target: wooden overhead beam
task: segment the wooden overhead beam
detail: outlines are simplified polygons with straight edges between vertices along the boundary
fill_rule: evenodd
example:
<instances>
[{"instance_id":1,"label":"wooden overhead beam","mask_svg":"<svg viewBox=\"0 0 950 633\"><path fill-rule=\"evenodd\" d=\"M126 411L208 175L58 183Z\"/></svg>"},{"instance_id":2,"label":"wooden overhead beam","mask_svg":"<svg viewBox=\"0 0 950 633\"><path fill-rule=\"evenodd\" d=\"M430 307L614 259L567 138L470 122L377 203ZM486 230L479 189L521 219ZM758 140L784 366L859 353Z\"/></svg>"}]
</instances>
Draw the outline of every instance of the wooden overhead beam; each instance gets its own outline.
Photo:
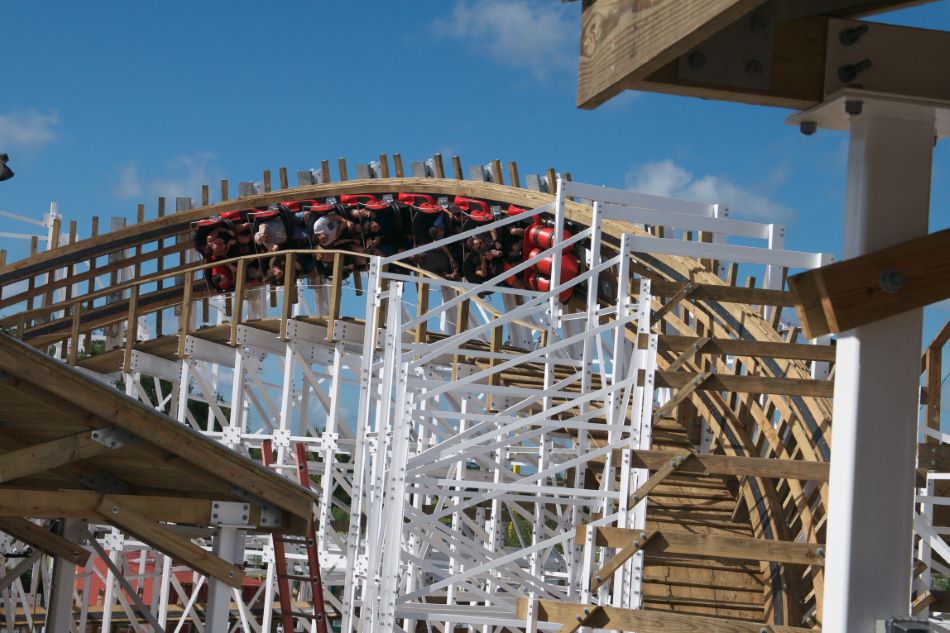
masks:
<instances>
[{"instance_id":1,"label":"wooden overhead beam","mask_svg":"<svg viewBox=\"0 0 950 633\"><path fill-rule=\"evenodd\" d=\"M296 515L308 519L312 516L313 493L294 484L247 458L158 413L152 409L117 392L113 388L88 378L74 369L61 364L35 349L6 335L0 335L0 368L25 381L42 386L49 393L86 411L96 412L101 418L142 438L147 438L148 443L161 448L181 457L215 477L225 480Z\"/></svg>"},{"instance_id":2,"label":"wooden overhead beam","mask_svg":"<svg viewBox=\"0 0 950 633\"><path fill-rule=\"evenodd\" d=\"M593 108L619 93L624 82L646 77L762 4L764 0L627 0L589 0L583 4L577 103L582 108Z\"/></svg>"},{"instance_id":3,"label":"wooden overhead beam","mask_svg":"<svg viewBox=\"0 0 950 633\"><path fill-rule=\"evenodd\" d=\"M831 345L820 345L768 342L749 340L706 338L696 351L696 354L714 354L745 357L762 357L801 360L835 361L836 348ZM658 351L685 352L699 339L697 337L660 334Z\"/></svg>"},{"instance_id":4,"label":"wooden overhead beam","mask_svg":"<svg viewBox=\"0 0 950 633\"><path fill-rule=\"evenodd\" d=\"M21 541L52 556L59 557L78 565L85 565L90 553L80 545L72 542L24 518L16 517L0 517L0 530Z\"/></svg>"},{"instance_id":5,"label":"wooden overhead beam","mask_svg":"<svg viewBox=\"0 0 950 633\"><path fill-rule=\"evenodd\" d=\"M792 479L802 481L825 482L829 480L829 466L827 462L764 458L692 453L690 457L677 467L677 474L704 476L713 475L723 475L739 477L754 477L770 479ZM637 450L631 450L631 467L657 471L678 455L677 451L661 450ZM619 461L621 457L621 450L616 450L615 459ZM591 464L599 463L595 458Z\"/></svg>"},{"instance_id":6,"label":"wooden overhead beam","mask_svg":"<svg viewBox=\"0 0 950 633\"><path fill-rule=\"evenodd\" d=\"M565 624L577 622L580 617L584 622L583 626L592 628L623 631L636 631L640 633L694 633L698 631L707 631L719 633L760 633L764 630L773 633L815 633L814 629L765 624L697 615L690 615L664 611L622 609L608 606L583 604L557 600L539 599L535 604L538 621ZM521 596L517 603L516 618L527 618L530 598Z\"/></svg>"},{"instance_id":7,"label":"wooden overhead beam","mask_svg":"<svg viewBox=\"0 0 950 633\"><path fill-rule=\"evenodd\" d=\"M65 517L92 519L97 518L97 510L102 498L102 493L85 490L42 490L0 487L0 517L58 518ZM186 525L207 526L212 524L212 500L199 498L147 495L116 494L109 496L122 505L152 520ZM256 527L260 525L260 506L250 503L247 525ZM283 529L280 525L275 528Z\"/></svg>"},{"instance_id":8,"label":"wooden overhead beam","mask_svg":"<svg viewBox=\"0 0 950 633\"><path fill-rule=\"evenodd\" d=\"M761 561L822 566L824 562L823 545L741 537L695 534L686 532L660 531L644 542L642 530L611 527L597 527L593 545L617 549L625 548L637 540L643 541L642 549L648 554L663 554L697 556L740 560ZM586 526L579 526L576 530L577 542L583 542Z\"/></svg>"},{"instance_id":9,"label":"wooden overhead beam","mask_svg":"<svg viewBox=\"0 0 950 633\"><path fill-rule=\"evenodd\" d=\"M844 331L934 303L950 296L950 228L861 256L839 262L790 277L788 283L796 298L795 309L807 337L811 338Z\"/></svg>"},{"instance_id":10,"label":"wooden overhead beam","mask_svg":"<svg viewBox=\"0 0 950 633\"><path fill-rule=\"evenodd\" d=\"M834 391L834 383L828 380L794 379L749 375L738 376L721 374L712 374L695 388L699 391L722 391L744 393L809 396L831 398ZM700 374L689 372L677 372L657 371L655 375L655 386L676 389L684 388Z\"/></svg>"},{"instance_id":11,"label":"wooden overhead beam","mask_svg":"<svg viewBox=\"0 0 950 633\"><path fill-rule=\"evenodd\" d=\"M103 443L93 438L94 431L83 431L62 438L0 454L0 483L6 483L19 478L50 470L61 466L93 457L112 450ZM100 432L108 431L104 427Z\"/></svg>"},{"instance_id":12,"label":"wooden overhead beam","mask_svg":"<svg viewBox=\"0 0 950 633\"><path fill-rule=\"evenodd\" d=\"M865 89L918 95L929 94L943 81L935 80L928 61L940 55L926 51L943 50L944 33L872 23L873 43L839 42L838 33L855 25L855 18L922 3L918 0L788 0L733 4L676 0L593 0L584 4L582 23L577 105L590 110L624 90L639 90L804 110L817 104L843 84L854 84L854 79L838 81L838 70L845 64L871 56L876 70L862 75L860 81ZM906 72L894 73L883 69L889 64L898 64ZM842 54L853 59L842 63ZM695 22L709 18L703 25Z\"/></svg>"},{"instance_id":13,"label":"wooden overhead beam","mask_svg":"<svg viewBox=\"0 0 950 633\"><path fill-rule=\"evenodd\" d=\"M241 588L245 574L240 568L212 554L188 540L169 531L156 522L124 505L116 496L105 495L95 511L104 521L118 526L123 530L162 552L185 563L197 571L215 578L234 588Z\"/></svg>"}]
</instances>

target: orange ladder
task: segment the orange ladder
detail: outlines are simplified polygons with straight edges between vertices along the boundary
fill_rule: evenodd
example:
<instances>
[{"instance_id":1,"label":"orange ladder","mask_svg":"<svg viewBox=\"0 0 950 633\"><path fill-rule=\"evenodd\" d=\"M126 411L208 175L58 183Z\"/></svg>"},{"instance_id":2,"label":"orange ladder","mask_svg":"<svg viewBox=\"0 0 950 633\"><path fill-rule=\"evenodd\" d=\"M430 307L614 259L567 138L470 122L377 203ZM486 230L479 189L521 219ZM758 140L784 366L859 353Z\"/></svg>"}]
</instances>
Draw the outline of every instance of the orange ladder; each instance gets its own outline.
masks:
<instances>
[{"instance_id":1,"label":"orange ladder","mask_svg":"<svg viewBox=\"0 0 950 633\"><path fill-rule=\"evenodd\" d=\"M285 633L294 633L294 616L315 620L317 624L318 633L328 633L327 620L316 539L316 518L310 522L306 537L288 537L281 533L273 533L272 538L282 622ZM295 580L309 583L312 591L313 613L298 612L293 610L290 587L290 580ZM304 544L307 554L307 568L301 573L291 573L287 564L285 544ZM305 445L297 442L294 446L298 483L307 489L311 488L310 478ZM265 466L271 467L273 462L272 441L268 439L262 442L262 461Z\"/></svg>"}]
</instances>

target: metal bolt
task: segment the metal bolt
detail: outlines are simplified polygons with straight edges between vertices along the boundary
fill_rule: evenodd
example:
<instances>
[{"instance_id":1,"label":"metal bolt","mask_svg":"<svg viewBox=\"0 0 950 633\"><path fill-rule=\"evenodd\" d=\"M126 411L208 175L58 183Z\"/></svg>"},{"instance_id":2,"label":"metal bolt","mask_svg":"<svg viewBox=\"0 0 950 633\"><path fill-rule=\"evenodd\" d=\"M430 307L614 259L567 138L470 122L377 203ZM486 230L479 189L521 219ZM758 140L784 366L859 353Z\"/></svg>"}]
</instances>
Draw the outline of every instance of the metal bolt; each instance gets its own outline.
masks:
<instances>
[{"instance_id":1,"label":"metal bolt","mask_svg":"<svg viewBox=\"0 0 950 633\"><path fill-rule=\"evenodd\" d=\"M818 547L816 551L817 554L820 558L824 558L825 554L825 552L824 547Z\"/></svg>"},{"instance_id":2,"label":"metal bolt","mask_svg":"<svg viewBox=\"0 0 950 633\"><path fill-rule=\"evenodd\" d=\"M596 575L598 576L595 576L595 581L597 582L601 582L602 578L600 575Z\"/></svg>"},{"instance_id":3,"label":"metal bolt","mask_svg":"<svg viewBox=\"0 0 950 633\"><path fill-rule=\"evenodd\" d=\"M809 136L814 135L817 131L818 127L817 122L813 121L802 121L800 124L800 132L804 135Z\"/></svg>"},{"instance_id":4,"label":"metal bolt","mask_svg":"<svg viewBox=\"0 0 950 633\"><path fill-rule=\"evenodd\" d=\"M646 532L641 532L640 537L641 539L645 539L647 535Z\"/></svg>"},{"instance_id":5,"label":"metal bolt","mask_svg":"<svg viewBox=\"0 0 950 633\"><path fill-rule=\"evenodd\" d=\"M702 53L697 51L689 54L687 60L690 67L695 68L699 68L705 65L706 61L706 56Z\"/></svg>"},{"instance_id":6,"label":"metal bolt","mask_svg":"<svg viewBox=\"0 0 950 633\"><path fill-rule=\"evenodd\" d=\"M766 30L770 21L765 15L759 14L753 14L749 20L749 28L755 32L762 32Z\"/></svg>"},{"instance_id":7,"label":"metal bolt","mask_svg":"<svg viewBox=\"0 0 950 633\"><path fill-rule=\"evenodd\" d=\"M838 73L839 80L843 83L850 83L856 79L859 74L871 68L872 64L871 60L867 58L854 64L845 65L839 68Z\"/></svg>"},{"instance_id":8,"label":"metal bolt","mask_svg":"<svg viewBox=\"0 0 950 633\"><path fill-rule=\"evenodd\" d=\"M116 441L112 440L114 441L110 441L110 448L114 448L116 445L117 444Z\"/></svg>"},{"instance_id":9,"label":"metal bolt","mask_svg":"<svg viewBox=\"0 0 950 633\"><path fill-rule=\"evenodd\" d=\"M233 570L229 570L227 574L229 578L233 578L235 576L235 572Z\"/></svg>"},{"instance_id":10,"label":"metal bolt","mask_svg":"<svg viewBox=\"0 0 950 633\"><path fill-rule=\"evenodd\" d=\"M745 69L748 74L755 75L761 75L764 70L764 66L762 62L758 60L754 59L747 62Z\"/></svg>"},{"instance_id":11,"label":"metal bolt","mask_svg":"<svg viewBox=\"0 0 950 633\"><path fill-rule=\"evenodd\" d=\"M120 510L120 508L118 505L114 505L112 508L112 513L114 514L118 514Z\"/></svg>"},{"instance_id":12,"label":"metal bolt","mask_svg":"<svg viewBox=\"0 0 950 633\"><path fill-rule=\"evenodd\" d=\"M880 273L879 278L880 287L886 292L892 294L899 292L903 288L904 280L902 273L894 268L887 268Z\"/></svg>"},{"instance_id":13,"label":"metal bolt","mask_svg":"<svg viewBox=\"0 0 950 633\"><path fill-rule=\"evenodd\" d=\"M867 25L862 25L842 30L839 34L839 40L843 46L851 46L858 42L861 38L864 35L868 32L869 28Z\"/></svg>"},{"instance_id":14,"label":"metal bolt","mask_svg":"<svg viewBox=\"0 0 950 633\"><path fill-rule=\"evenodd\" d=\"M845 110L847 114L852 116L856 116L861 114L863 110L863 101L857 100L847 100L845 104Z\"/></svg>"}]
</instances>

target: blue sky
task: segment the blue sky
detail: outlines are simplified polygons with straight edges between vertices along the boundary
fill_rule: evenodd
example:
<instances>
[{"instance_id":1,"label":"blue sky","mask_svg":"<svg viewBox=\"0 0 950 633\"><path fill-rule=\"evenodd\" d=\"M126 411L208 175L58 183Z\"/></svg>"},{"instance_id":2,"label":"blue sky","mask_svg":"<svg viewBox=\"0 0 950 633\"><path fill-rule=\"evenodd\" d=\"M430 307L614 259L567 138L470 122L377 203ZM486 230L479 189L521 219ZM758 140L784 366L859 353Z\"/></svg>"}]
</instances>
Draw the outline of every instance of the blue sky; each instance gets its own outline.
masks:
<instances>
[{"instance_id":1,"label":"blue sky","mask_svg":"<svg viewBox=\"0 0 950 633\"><path fill-rule=\"evenodd\" d=\"M590 113L574 108L580 3L563 4L554 0L418 0L414 2L342 2L290 0L278 3L132 2L112 0L93 3L47 2L4 2L0 33L4 45L0 91L0 151L9 152L17 177L0 185L0 209L39 218L52 200L86 232L91 215L133 217L136 203L145 202L153 215L157 195L199 197L199 184L229 180L259 180L262 169L318 167L320 160L346 156L351 164L375 159L380 152L401 152L405 160L460 153L465 165L517 159L524 174L553 166L583 181L728 202L737 217L788 222L788 248L840 253L847 136L826 131L807 138L783 123L788 111L631 92ZM950 226L950 156L942 143L935 154L932 230ZM950 30L950 5L945 0L888 16L886 21ZM950 315L947 303L930 310L928 336Z\"/></svg>"}]
</instances>

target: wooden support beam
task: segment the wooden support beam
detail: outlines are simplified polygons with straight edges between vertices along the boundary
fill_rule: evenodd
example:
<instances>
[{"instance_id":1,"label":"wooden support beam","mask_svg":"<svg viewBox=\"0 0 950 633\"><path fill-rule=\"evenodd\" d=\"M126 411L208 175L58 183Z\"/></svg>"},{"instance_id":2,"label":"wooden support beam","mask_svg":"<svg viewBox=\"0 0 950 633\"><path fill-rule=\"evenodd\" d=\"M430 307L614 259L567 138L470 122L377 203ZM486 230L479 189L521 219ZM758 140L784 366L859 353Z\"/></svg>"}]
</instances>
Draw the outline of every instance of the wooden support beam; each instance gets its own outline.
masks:
<instances>
[{"instance_id":1,"label":"wooden support beam","mask_svg":"<svg viewBox=\"0 0 950 633\"><path fill-rule=\"evenodd\" d=\"M80 545L72 542L24 518L18 517L0 517L0 531L4 532L15 538L48 554L61 558L78 565L85 565L89 557L89 552Z\"/></svg>"},{"instance_id":2,"label":"wooden support beam","mask_svg":"<svg viewBox=\"0 0 950 633\"><path fill-rule=\"evenodd\" d=\"M169 531L156 522L122 504L119 499L111 495L105 495L97 508L98 514L104 521L116 525L129 534L135 536L155 548L185 563L197 571L215 578L234 588L240 588L245 575L240 568L210 553L188 540Z\"/></svg>"},{"instance_id":3,"label":"wooden support beam","mask_svg":"<svg viewBox=\"0 0 950 633\"><path fill-rule=\"evenodd\" d=\"M97 509L102 499L101 493L88 490L43 490L2 487L0 491L0 517L10 517L27 516L37 518L53 518L70 517L94 520L98 517ZM154 495L115 494L111 496L128 508L151 520L193 526L205 527L212 524L213 500L190 497ZM250 503L247 524L259 530L286 530L288 526L300 532L300 521L294 521L285 526L260 526L260 506Z\"/></svg>"},{"instance_id":4,"label":"wooden support beam","mask_svg":"<svg viewBox=\"0 0 950 633\"><path fill-rule=\"evenodd\" d=\"M695 391L709 378L713 375L713 371L704 371L697 374L685 385L677 390L676 394L653 412L653 421L655 423L661 419Z\"/></svg>"},{"instance_id":5,"label":"wooden support beam","mask_svg":"<svg viewBox=\"0 0 950 633\"><path fill-rule=\"evenodd\" d=\"M788 282L795 299L795 309L808 338L815 338L824 334L837 333L931 304L950 297L950 228L860 256L835 263L790 277Z\"/></svg>"},{"instance_id":6,"label":"wooden support beam","mask_svg":"<svg viewBox=\"0 0 950 633\"><path fill-rule=\"evenodd\" d=\"M238 262L235 274L235 287L233 297L229 342L231 346L236 347L238 343L238 329L242 322L247 272L246 274L247 259L242 258ZM285 276L289 272L285 270Z\"/></svg>"},{"instance_id":7,"label":"wooden support beam","mask_svg":"<svg viewBox=\"0 0 950 633\"><path fill-rule=\"evenodd\" d=\"M824 566L824 549L822 545L731 536L696 534L686 532L660 531L643 548L648 555L666 554L758 561ZM624 548L633 540L641 537L642 531L611 527L598 527L593 545L611 548ZM583 526L577 529L578 538L583 534Z\"/></svg>"},{"instance_id":8,"label":"wooden support beam","mask_svg":"<svg viewBox=\"0 0 950 633\"><path fill-rule=\"evenodd\" d=\"M290 484L280 476L215 442L209 441L198 433L163 416L151 408L117 394L111 386L100 383L48 357L42 352L6 336L0 336L0 367L8 374L33 385L40 386L50 399L66 406L74 406L80 411L93 412L108 424L113 424L147 440L148 444L163 449L218 478L226 480L300 517L310 517L313 497L310 492Z\"/></svg>"},{"instance_id":9,"label":"wooden support beam","mask_svg":"<svg viewBox=\"0 0 950 633\"><path fill-rule=\"evenodd\" d=\"M594 108L622 91L624 83L642 80L761 4L765 0L707 0L703 2L684 2L680 0L656 0L646 3L629 0L599 0L586 3L582 14L577 106L585 108Z\"/></svg>"},{"instance_id":10,"label":"wooden support beam","mask_svg":"<svg viewBox=\"0 0 950 633\"><path fill-rule=\"evenodd\" d=\"M327 329L326 340L329 342L334 342L334 335L335 321L339 319L341 302L342 284L342 273L343 257L341 253L335 252L333 259L332 272L329 313L327 317Z\"/></svg>"},{"instance_id":11,"label":"wooden support beam","mask_svg":"<svg viewBox=\"0 0 950 633\"><path fill-rule=\"evenodd\" d=\"M724 339L701 337L705 342L694 352L701 354L713 354L746 357L763 357L802 360L834 361L836 349L834 345L817 345L786 343L778 343L748 340ZM659 351L685 352L691 349L698 339L697 337L659 334ZM673 368L672 363L667 369Z\"/></svg>"},{"instance_id":12,"label":"wooden support beam","mask_svg":"<svg viewBox=\"0 0 950 633\"><path fill-rule=\"evenodd\" d=\"M697 289L697 285L693 282L685 282L666 303L653 313L650 320L652 325L662 320L665 315L671 311L683 300L687 298Z\"/></svg>"},{"instance_id":13,"label":"wooden support beam","mask_svg":"<svg viewBox=\"0 0 950 633\"><path fill-rule=\"evenodd\" d=\"M130 291L128 307L128 314L126 326L126 337L123 358L123 373L131 373L131 362L132 352L138 336L138 310L139 286L133 286Z\"/></svg>"},{"instance_id":14,"label":"wooden support beam","mask_svg":"<svg viewBox=\"0 0 950 633\"><path fill-rule=\"evenodd\" d=\"M0 483L7 483L16 479L47 471L61 466L93 457L111 450L103 443L93 439L92 431L85 430L78 433L43 443L0 454Z\"/></svg>"},{"instance_id":15,"label":"wooden support beam","mask_svg":"<svg viewBox=\"0 0 950 633\"><path fill-rule=\"evenodd\" d=\"M280 327L278 336L281 341L287 341L287 322L291 315L292 305L297 302L293 296L296 290L295 280L296 276L294 266L295 256L292 252L285 253L282 308L280 316Z\"/></svg>"},{"instance_id":16,"label":"wooden support beam","mask_svg":"<svg viewBox=\"0 0 950 633\"><path fill-rule=\"evenodd\" d=\"M647 545L659 533L654 530L650 532L631 531L631 537L618 553L613 556L601 569L594 572L590 579L590 589L593 593L612 579L614 573L628 560ZM577 533L580 534L580 528Z\"/></svg>"},{"instance_id":17,"label":"wooden support beam","mask_svg":"<svg viewBox=\"0 0 950 633\"><path fill-rule=\"evenodd\" d=\"M828 481L828 463L811 461L718 455L694 453L677 468L678 474L703 475L713 475L742 476L824 482ZM678 454L674 451L664 450L632 450L631 467L656 470L661 468ZM618 450L615 456L619 461L620 455Z\"/></svg>"},{"instance_id":18,"label":"wooden support beam","mask_svg":"<svg viewBox=\"0 0 950 633\"><path fill-rule=\"evenodd\" d=\"M814 629L775 625L768 625L752 622L655 610L624 609L600 605L599 612L586 619L584 626L591 628L642 633L695 633L699 631L721 633L759 633L770 628L772 633L814 633ZM553 599L538 599L534 607L539 621L564 624L575 621L579 615L583 617L585 609L591 610L592 605L588 605ZM517 603L516 618L527 618L530 597L519 597Z\"/></svg>"},{"instance_id":19,"label":"wooden support beam","mask_svg":"<svg viewBox=\"0 0 950 633\"><path fill-rule=\"evenodd\" d=\"M834 383L827 380L793 379L759 376L737 376L721 374L712 374L696 388L700 390L722 391L744 393L809 396L829 398L833 397ZM655 377L657 387L683 388L698 375L694 373L658 371Z\"/></svg>"},{"instance_id":20,"label":"wooden support beam","mask_svg":"<svg viewBox=\"0 0 950 633\"><path fill-rule=\"evenodd\" d=\"M642 500L646 498L651 492L671 474L679 468L690 455L692 451L680 451L672 458L652 475L635 491L630 496L628 500L628 507L633 508Z\"/></svg>"},{"instance_id":21,"label":"wooden support beam","mask_svg":"<svg viewBox=\"0 0 950 633\"><path fill-rule=\"evenodd\" d=\"M602 613L602 607L598 606L592 606L589 608L584 608L581 614L576 617L574 622L566 622L558 631L558 633L574 633L594 618L599 617Z\"/></svg>"}]
</instances>

